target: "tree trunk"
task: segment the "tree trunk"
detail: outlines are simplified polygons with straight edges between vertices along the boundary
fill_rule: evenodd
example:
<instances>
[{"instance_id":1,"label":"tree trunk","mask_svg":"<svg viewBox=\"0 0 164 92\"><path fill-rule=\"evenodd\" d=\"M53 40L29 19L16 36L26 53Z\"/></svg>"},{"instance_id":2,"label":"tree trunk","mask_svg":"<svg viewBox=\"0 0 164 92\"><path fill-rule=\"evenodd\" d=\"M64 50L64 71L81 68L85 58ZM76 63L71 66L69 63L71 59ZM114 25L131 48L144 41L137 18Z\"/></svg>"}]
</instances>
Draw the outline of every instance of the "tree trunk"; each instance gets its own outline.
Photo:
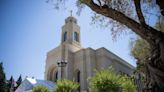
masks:
<instances>
[{"instance_id":1,"label":"tree trunk","mask_svg":"<svg viewBox=\"0 0 164 92\"><path fill-rule=\"evenodd\" d=\"M163 36L159 37L160 40L156 40L155 44L153 45L150 44L152 49L151 55L149 59L148 58L148 62L145 64L146 70L146 80L145 87L143 91L144 92L164 92L164 59L163 59L164 57L164 33L161 33Z\"/></svg>"}]
</instances>

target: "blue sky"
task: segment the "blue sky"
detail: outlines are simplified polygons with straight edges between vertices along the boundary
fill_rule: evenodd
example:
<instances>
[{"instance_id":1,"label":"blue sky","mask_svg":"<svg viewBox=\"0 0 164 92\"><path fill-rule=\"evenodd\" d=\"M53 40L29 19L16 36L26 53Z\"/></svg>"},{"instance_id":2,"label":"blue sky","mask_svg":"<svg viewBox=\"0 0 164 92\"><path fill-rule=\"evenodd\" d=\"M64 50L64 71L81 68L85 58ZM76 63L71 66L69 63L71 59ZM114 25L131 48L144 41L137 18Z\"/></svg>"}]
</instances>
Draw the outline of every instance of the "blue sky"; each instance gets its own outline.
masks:
<instances>
[{"instance_id":1,"label":"blue sky","mask_svg":"<svg viewBox=\"0 0 164 92\"><path fill-rule=\"evenodd\" d=\"M84 48L91 47L95 49L97 48L104 47L111 51L125 60L134 65L135 65L135 61L130 55L129 47L130 35L123 35L116 40L118 41L113 41L111 35L110 30L98 28L94 25L90 25L91 19L91 11L88 7L84 9L80 16L75 15L76 8L75 5L69 5L72 7L67 7L67 9L55 10L52 5L45 3L45 0L0 0L0 56L0 60L3 61L4 65L5 72L8 80L12 74L16 79L21 73L24 78L25 76L34 77L40 79L44 79L44 73L45 65L46 53L60 44L61 36L61 28L64 24L64 20L70 15L70 10L74 10L73 16L76 17L81 28L81 43Z\"/></svg>"}]
</instances>

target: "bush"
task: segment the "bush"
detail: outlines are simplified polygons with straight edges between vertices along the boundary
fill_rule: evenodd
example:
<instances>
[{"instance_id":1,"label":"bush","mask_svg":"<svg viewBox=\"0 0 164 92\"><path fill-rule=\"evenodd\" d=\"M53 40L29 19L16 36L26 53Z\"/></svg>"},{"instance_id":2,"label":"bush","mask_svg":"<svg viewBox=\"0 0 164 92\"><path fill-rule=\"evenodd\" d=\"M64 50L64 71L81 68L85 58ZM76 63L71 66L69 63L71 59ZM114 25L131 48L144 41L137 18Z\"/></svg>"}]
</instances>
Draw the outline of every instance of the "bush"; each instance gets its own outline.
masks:
<instances>
[{"instance_id":1,"label":"bush","mask_svg":"<svg viewBox=\"0 0 164 92\"><path fill-rule=\"evenodd\" d=\"M48 88L44 86L40 85L35 87L32 89L32 92L48 92Z\"/></svg>"},{"instance_id":2,"label":"bush","mask_svg":"<svg viewBox=\"0 0 164 92\"><path fill-rule=\"evenodd\" d=\"M79 85L78 83L68 80L64 80L66 79L62 80L57 80L57 85L56 90L55 88L53 92L74 92L78 89Z\"/></svg>"},{"instance_id":3,"label":"bush","mask_svg":"<svg viewBox=\"0 0 164 92\"><path fill-rule=\"evenodd\" d=\"M117 74L111 67L107 70L102 69L101 71L96 71L96 75L90 78L89 79L91 87L91 91L94 92L136 92L136 86L134 84L133 80L127 76L125 75Z\"/></svg>"}]
</instances>

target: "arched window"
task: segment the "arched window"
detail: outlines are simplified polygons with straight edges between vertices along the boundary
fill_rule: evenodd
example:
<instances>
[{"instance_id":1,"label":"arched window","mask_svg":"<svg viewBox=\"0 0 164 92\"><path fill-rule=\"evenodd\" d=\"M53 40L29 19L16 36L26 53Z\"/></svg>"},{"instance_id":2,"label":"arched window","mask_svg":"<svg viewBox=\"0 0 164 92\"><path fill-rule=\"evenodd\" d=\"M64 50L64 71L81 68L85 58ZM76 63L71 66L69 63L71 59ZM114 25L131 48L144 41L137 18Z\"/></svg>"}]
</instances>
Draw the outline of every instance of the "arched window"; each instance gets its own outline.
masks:
<instances>
[{"instance_id":1,"label":"arched window","mask_svg":"<svg viewBox=\"0 0 164 92\"><path fill-rule=\"evenodd\" d=\"M79 36L77 32L74 32L74 40L78 42L79 42Z\"/></svg>"},{"instance_id":2,"label":"arched window","mask_svg":"<svg viewBox=\"0 0 164 92\"><path fill-rule=\"evenodd\" d=\"M54 81L56 82L58 78L58 71L54 73L56 74L53 76L55 76L55 80Z\"/></svg>"},{"instance_id":3,"label":"arched window","mask_svg":"<svg viewBox=\"0 0 164 92\"><path fill-rule=\"evenodd\" d=\"M80 71L78 71L77 74L77 82L80 83Z\"/></svg>"},{"instance_id":4,"label":"arched window","mask_svg":"<svg viewBox=\"0 0 164 92\"><path fill-rule=\"evenodd\" d=\"M80 85L81 80L80 79L80 70L76 70L75 73L75 81L79 83ZM79 86L78 91L80 92L80 86Z\"/></svg>"},{"instance_id":5,"label":"arched window","mask_svg":"<svg viewBox=\"0 0 164 92\"><path fill-rule=\"evenodd\" d=\"M58 75L58 71L56 66L51 66L49 70L48 69L47 80L54 81L55 81L59 78L57 77Z\"/></svg>"},{"instance_id":6,"label":"arched window","mask_svg":"<svg viewBox=\"0 0 164 92\"><path fill-rule=\"evenodd\" d=\"M63 41L66 41L67 37L67 32L65 32L64 35Z\"/></svg>"}]
</instances>

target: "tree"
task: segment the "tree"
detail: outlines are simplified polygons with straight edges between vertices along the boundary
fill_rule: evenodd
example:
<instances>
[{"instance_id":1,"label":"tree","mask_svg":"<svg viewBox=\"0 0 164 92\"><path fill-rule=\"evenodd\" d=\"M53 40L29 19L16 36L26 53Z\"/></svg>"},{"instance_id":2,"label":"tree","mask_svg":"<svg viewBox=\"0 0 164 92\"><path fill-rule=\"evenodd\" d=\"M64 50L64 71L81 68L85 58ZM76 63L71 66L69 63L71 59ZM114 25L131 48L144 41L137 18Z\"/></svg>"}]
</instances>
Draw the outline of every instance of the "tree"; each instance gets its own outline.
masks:
<instances>
[{"instance_id":1,"label":"tree","mask_svg":"<svg viewBox=\"0 0 164 92\"><path fill-rule=\"evenodd\" d=\"M148 11L150 11L152 7L156 6L159 7L158 13L156 14L163 16L164 16L164 0L77 0L78 3L77 4L80 8L84 6L84 5L87 6L96 13L102 15L104 20L111 19L115 21L115 22L123 25L127 27L131 30L149 43L151 49L151 53L150 57L145 61L147 61L145 65L146 68L148 72L144 75L149 76L149 79L146 81L147 87L145 90L147 92L163 92L164 90L164 32L158 30L149 25L148 21L146 21L146 15L149 13L149 14L152 14ZM60 5L62 1L67 1L65 0L48 0L49 3L49 1L58 2L53 5L59 6L58 5L59 3ZM137 16L137 20L135 17L133 16ZM147 10L145 13L145 9L147 9ZM134 12L132 15L131 12ZM146 8L143 6L147 6ZM132 16L128 15L131 14ZM132 10L132 11L129 10L133 9ZM147 11L148 13L147 14L146 13Z\"/></svg>"},{"instance_id":2,"label":"tree","mask_svg":"<svg viewBox=\"0 0 164 92\"><path fill-rule=\"evenodd\" d=\"M91 86L91 88L92 92L136 92L136 86L134 84L133 78L132 80L129 76L128 78L128 76L119 74L114 71L112 67L108 68L110 69L105 70L103 69L99 71L96 71L96 75L90 78L89 79Z\"/></svg>"},{"instance_id":3,"label":"tree","mask_svg":"<svg viewBox=\"0 0 164 92\"><path fill-rule=\"evenodd\" d=\"M135 78L137 82L137 87L139 92L145 88L143 85L143 83L150 77L144 75L148 72L147 71L146 67L144 67L147 62L147 59L150 55L150 47L148 43L144 40L140 38L136 38L138 39L134 41L132 45L131 52L132 56L134 56L134 57L137 61L137 67L135 73L136 77L135 75Z\"/></svg>"},{"instance_id":4,"label":"tree","mask_svg":"<svg viewBox=\"0 0 164 92\"><path fill-rule=\"evenodd\" d=\"M132 43L131 53L133 57L134 55L134 57L137 61L137 70L136 68L137 75L138 73L141 78L142 83L143 82L147 80L149 80L149 76L145 76L145 73L146 75L148 71L147 70L145 66L146 62L147 62L147 58L149 58L151 54L151 49L148 43L148 41L147 43L144 39L140 38L136 38L138 39L132 42L133 44ZM159 30L159 31L163 31L164 33L164 17L161 17L160 15L159 19L160 20L156 23L155 28Z\"/></svg>"},{"instance_id":5,"label":"tree","mask_svg":"<svg viewBox=\"0 0 164 92\"><path fill-rule=\"evenodd\" d=\"M32 92L48 92L48 88L44 86L40 85L37 86L32 89Z\"/></svg>"},{"instance_id":6,"label":"tree","mask_svg":"<svg viewBox=\"0 0 164 92\"><path fill-rule=\"evenodd\" d=\"M7 92L7 87L5 74L3 68L3 63L1 61L0 66L0 92Z\"/></svg>"},{"instance_id":7,"label":"tree","mask_svg":"<svg viewBox=\"0 0 164 92\"><path fill-rule=\"evenodd\" d=\"M18 88L22 81L22 79L21 74L16 82L17 84L17 88Z\"/></svg>"},{"instance_id":8,"label":"tree","mask_svg":"<svg viewBox=\"0 0 164 92\"><path fill-rule=\"evenodd\" d=\"M146 73L148 72L145 66L146 62L147 64L147 60L150 56L151 54L150 50L151 52L151 49L148 43L148 42L143 39L138 37L136 41L135 39L132 43L134 44L132 44L131 53L133 57L134 55L134 57L137 61L137 67L136 72L141 75L139 76L142 77L142 81L144 82L144 81L149 79L149 76L145 76ZM155 26L157 30L158 29L160 31L164 31L164 17L161 17L160 15L159 20L156 24Z\"/></svg>"},{"instance_id":9,"label":"tree","mask_svg":"<svg viewBox=\"0 0 164 92\"><path fill-rule=\"evenodd\" d=\"M134 41L132 45L133 45L131 49L131 51L132 57L133 55L136 60L137 58L137 71L140 72L144 72L145 68L144 70L145 67L144 67L147 61L147 58L151 57L150 56L150 52L151 54L150 50L151 50L149 45L145 40L141 38L136 38L138 39Z\"/></svg>"},{"instance_id":10,"label":"tree","mask_svg":"<svg viewBox=\"0 0 164 92\"><path fill-rule=\"evenodd\" d=\"M8 87L10 92L14 92L15 90L16 84L15 86L15 81L12 75L8 83Z\"/></svg>"},{"instance_id":11,"label":"tree","mask_svg":"<svg viewBox=\"0 0 164 92\"><path fill-rule=\"evenodd\" d=\"M53 92L74 92L78 89L79 85L78 83L68 80L64 80L66 79L62 80L57 80L57 86L54 90Z\"/></svg>"}]
</instances>

